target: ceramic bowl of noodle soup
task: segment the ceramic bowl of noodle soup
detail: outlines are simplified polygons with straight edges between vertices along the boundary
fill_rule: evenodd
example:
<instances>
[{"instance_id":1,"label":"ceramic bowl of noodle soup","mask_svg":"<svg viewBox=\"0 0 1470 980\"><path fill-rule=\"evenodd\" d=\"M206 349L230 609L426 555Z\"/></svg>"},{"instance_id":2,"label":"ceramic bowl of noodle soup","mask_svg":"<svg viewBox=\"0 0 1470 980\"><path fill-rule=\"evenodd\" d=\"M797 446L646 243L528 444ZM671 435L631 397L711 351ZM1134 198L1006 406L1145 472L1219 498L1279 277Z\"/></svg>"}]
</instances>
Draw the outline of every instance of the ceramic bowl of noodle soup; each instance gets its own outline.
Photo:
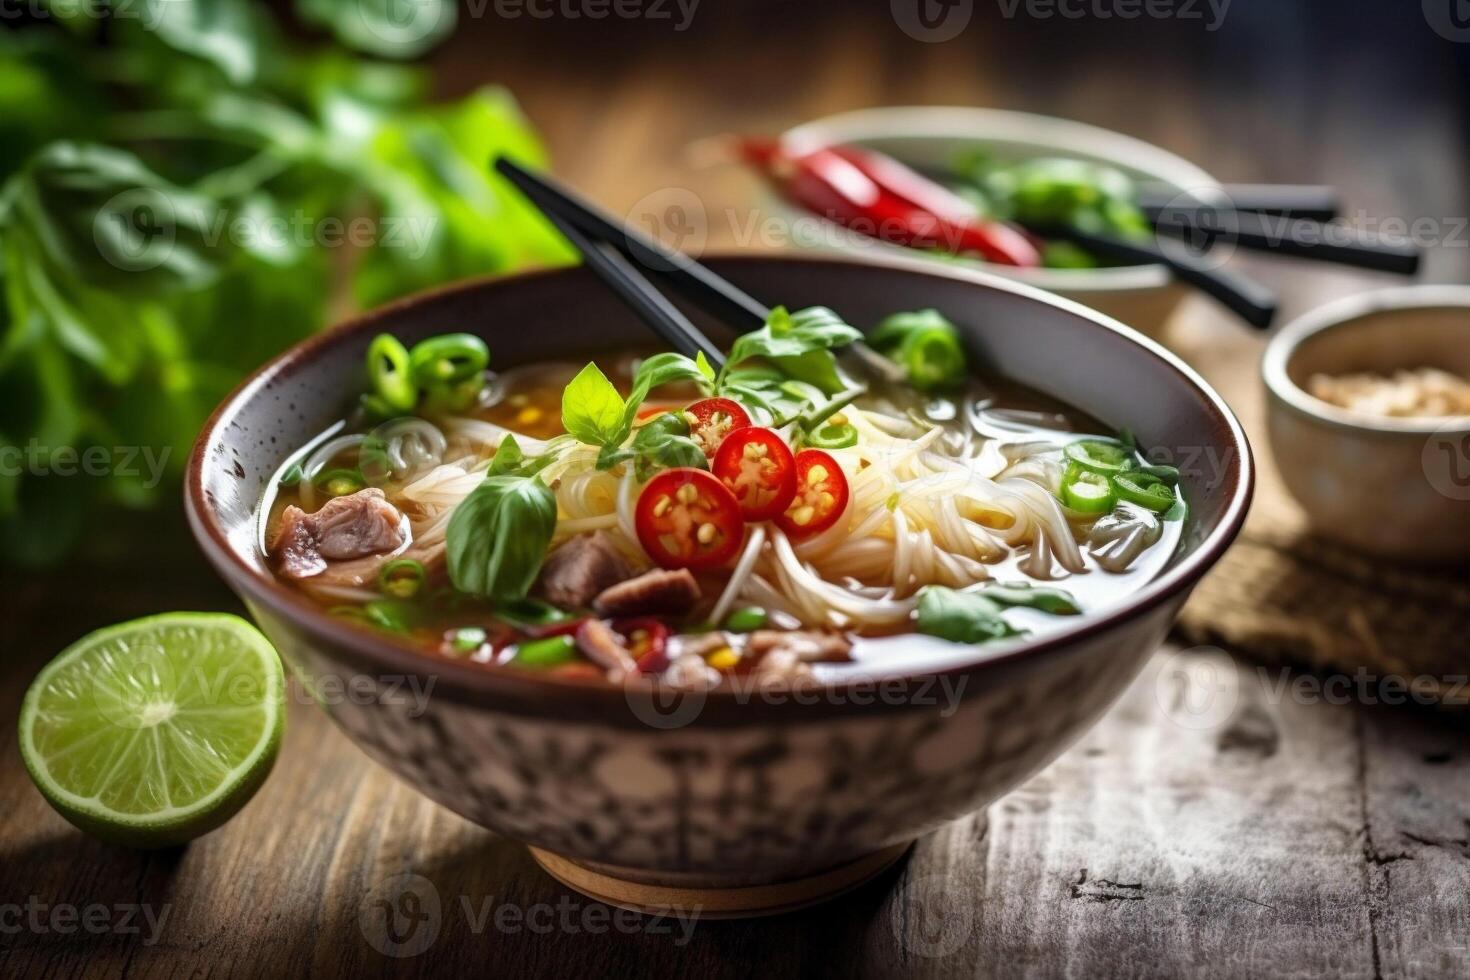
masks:
<instances>
[{"instance_id":1,"label":"ceramic bowl of noodle soup","mask_svg":"<svg viewBox=\"0 0 1470 980\"><path fill-rule=\"evenodd\" d=\"M380 309L295 348L263 367L219 408L200 436L187 474L186 505L199 543L334 722L371 757L446 808L529 846L552 875L596 898L635 908L700 907L707 914L754 915L817 901L875 875L925 831L982 808L1052 760L1111 704L1166 634L1181 603L1239 530L1252 485L1245 435L1221 399L1175 356L1097 313L1006 280L841 260L745 257L710 260L714 269L775 307L764 323L700 322L724 358L689 357L668 350L586 270L568 269L458 285Z\"/></svg>"}]
</instances>

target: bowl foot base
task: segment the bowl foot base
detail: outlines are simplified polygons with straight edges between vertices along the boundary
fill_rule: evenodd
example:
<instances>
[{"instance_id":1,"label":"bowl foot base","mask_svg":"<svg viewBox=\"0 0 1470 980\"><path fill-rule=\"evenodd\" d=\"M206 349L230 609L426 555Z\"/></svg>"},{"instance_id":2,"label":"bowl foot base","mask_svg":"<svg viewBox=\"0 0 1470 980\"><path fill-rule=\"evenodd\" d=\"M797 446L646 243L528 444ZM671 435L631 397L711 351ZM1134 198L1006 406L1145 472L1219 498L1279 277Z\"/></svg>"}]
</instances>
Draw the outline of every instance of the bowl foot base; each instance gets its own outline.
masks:
<instances>
[{"instance_id":1,"label":"bowl foot base","mask_svg":"<svg viewBox=\"0 0 1470 980\"><path fill-rule=\"evenodd\" d=\"M682 914L708 919L732 919L780 914L823 902L863 885L898 861L912 847L912 841L887 847L838 866L798 878L762 882L733 884L716 874L674 873L662 875L636 869L581 862L531 846L531 855L545 871L562 884L598 902L647 914Z\"/></svg>"}]
</instances>

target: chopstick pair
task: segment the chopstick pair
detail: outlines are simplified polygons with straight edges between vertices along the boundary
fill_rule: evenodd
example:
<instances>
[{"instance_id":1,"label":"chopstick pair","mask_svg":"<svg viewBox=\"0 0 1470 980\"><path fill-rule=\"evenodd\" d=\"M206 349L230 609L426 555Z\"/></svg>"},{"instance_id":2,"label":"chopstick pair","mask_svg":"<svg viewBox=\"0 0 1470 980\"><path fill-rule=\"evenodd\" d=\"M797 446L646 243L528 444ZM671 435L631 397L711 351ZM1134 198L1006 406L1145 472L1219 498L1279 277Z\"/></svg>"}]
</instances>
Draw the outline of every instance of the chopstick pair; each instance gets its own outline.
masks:
<instances>
[{"instance_id":1,"label":"chopstick pair","mask_svg":"<svg viewBox=\"0 0 1470 980\"><path fill-rule=\"evenodd\" d=\"M729 324L746 329L758 329L771 313L767 307L690 257L626 227L580 199L549 178L530 172L503 156L496 159L493 167L535 204L582 255L588 266L601 278L675 350L691 357L701 352L717 370L725 361L724 353L652 284L645 272L669 284L707 312Z\"/></svg>"}]
</instances>

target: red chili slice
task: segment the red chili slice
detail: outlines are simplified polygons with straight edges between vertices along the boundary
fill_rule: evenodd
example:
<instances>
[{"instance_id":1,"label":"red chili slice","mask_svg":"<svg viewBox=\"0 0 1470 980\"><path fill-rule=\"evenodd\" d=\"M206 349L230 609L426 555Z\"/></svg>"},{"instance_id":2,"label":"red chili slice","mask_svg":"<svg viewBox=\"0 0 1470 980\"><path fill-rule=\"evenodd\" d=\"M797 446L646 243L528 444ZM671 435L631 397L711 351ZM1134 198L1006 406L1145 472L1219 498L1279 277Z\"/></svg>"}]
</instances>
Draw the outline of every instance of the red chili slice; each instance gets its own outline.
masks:
<instances>
[{"instance_id":1,"label":"red chili slice","mask_svg":"<svg viewBox=\"0 0 1470 980\"><path fill-rule=\"evenodd\" d=\"M842 469L828 453L814 449L803 449L795 455L797 490L794 498L786 510L775 518L775 522L790 538L801 538L814 535L831 527L845 511L849 495L849 487Z\"/></svg>"},{"instance_id":2,"label":"red chili slice","mask_svg":"<svg viewBox=\"0 0 1470 980\"><path fill-rule=\"evenodd\" d=\"M746 521L755 522L773 518L785 510L796 494L797 480L794 460L790 450L778 434L771 429L752 426L738 429L726 437L713 457L711 470L734 494Z\"/></svg>"},{"instance_id":3,"label":"red chili slice","mask_svg":"<svg viewBox=\"0 0 1470 980\"><path fill-rule=\"evenodd\" d=\"M752 425L749 414L737 403L730 399L717 397L704 399L694 403L685 410L690 422L691 437L704 450L706 457L712 457L727 435L736 430Z\"/></svg>"},{"instance_id":4,"label":"red chili slice","mask_svg":"<svg viewBox=\"0 0 1470 980\"><path fill-rule=\"evenodd\" d=\"M672 630L666 625L652 616L632 619L612 621L612 628L626 639L630 654L635 658L639 673L652 674L660 673L670 665L666 646Z\"/></svg>"},{"instance_id":5,"label":"red chili slice","mask_svg":"<svg viewBox=\"0 0 1470 980\"><path fill-rule=\"evenodd\" d=\"M698 469L681 467L662 471L643 488L635 507L635 527L640 543L656 564L668 569L702 569L716 567L727 561L740 547L744 530L739 505L731 491L710 473Z\"/></svg>"}]
</instances>

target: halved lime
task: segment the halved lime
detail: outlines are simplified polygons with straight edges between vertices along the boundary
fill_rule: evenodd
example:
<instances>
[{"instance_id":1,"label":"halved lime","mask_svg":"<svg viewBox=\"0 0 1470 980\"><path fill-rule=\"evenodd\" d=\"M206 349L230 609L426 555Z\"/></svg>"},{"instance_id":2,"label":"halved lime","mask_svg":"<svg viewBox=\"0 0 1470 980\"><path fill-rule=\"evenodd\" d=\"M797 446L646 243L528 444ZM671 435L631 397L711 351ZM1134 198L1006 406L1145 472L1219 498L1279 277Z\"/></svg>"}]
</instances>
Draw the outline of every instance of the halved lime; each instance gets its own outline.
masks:
<instances>
[{"instance_id":1,"label":"halved lime","mask_svg":"<svg viewBox=\"0 0 1470 980\"><path fill-rule=\"evenodd\" d=\"M172 613L127 622L91 633L67 648L42 670L27 691L19 719L20 748L26 767L45 798L72 824L105 840L136 847L164 847L188 841L221 825L246 803L269 773L278 748L284 720L284 675L276 652L258 631L240 618L226 614Z\"/></svg>"}]
</instances>

